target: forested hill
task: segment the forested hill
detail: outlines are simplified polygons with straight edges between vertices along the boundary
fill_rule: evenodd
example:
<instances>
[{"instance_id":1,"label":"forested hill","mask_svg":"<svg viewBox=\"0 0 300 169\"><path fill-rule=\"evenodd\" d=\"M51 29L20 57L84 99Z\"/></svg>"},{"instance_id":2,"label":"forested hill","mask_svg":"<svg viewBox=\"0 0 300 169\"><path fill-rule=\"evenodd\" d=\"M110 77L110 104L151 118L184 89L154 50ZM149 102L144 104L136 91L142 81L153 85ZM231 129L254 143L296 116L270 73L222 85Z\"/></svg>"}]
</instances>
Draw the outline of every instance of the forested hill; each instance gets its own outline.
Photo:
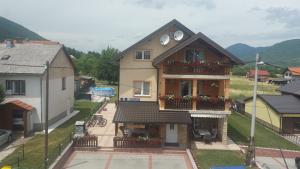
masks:
<instances>
[{"instance_id":1,"label":"forested hill","mask_svg":"<svg viewBox=\"0 0 300 169\"><path fill-rule=\"evenodd\" d=\"M246 62L249 61L254 61L256 53L259 53L262 58L263 61L267 62L284 66L300 66L300 39L291 39L293 40L288 40L274 44L274 45L266 47L253 47L245 44L239 43L228 47L227 50L237 56L241 59Z\"/></svg>"},{"instance_id":2,"label":"forested hill","mask_svg":"<svg viewBox=\"0 0 300 169\"><path fill-rule=\"evenodd\" d=\"M26 38L30 40L45 40L45 39L36 33L33 32L21 25L9 20L5 18L0 16L0 42L4 41L6 39L24 38Z\"/></svg>"}]
</instances>

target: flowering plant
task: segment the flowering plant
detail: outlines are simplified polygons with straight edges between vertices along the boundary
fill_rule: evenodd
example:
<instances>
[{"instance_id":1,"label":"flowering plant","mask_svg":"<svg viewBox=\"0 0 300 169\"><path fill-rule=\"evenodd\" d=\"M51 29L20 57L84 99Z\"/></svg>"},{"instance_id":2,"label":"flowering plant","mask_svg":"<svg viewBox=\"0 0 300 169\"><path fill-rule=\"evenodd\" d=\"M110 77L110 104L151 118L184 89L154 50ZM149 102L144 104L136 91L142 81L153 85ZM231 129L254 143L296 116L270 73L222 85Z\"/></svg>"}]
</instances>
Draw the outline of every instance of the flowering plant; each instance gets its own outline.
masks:
<instances>
[{"instance_id":1,"label":"flowering plant","mask_svg":"<svg viewBox=\"0 0 300 169\"><path fill-rule=\"evenodd\" d=\"M186 101L190 101L192 98L192 96L188 95L186 95L181 98Z\"/></svg>"},{"instance_id":2,"label":"flowering plant","mask_svg":"<svg viewBox=\"0 0 300 169\"><path fill-rule=\"evenodd\" d=\"M221 101L225 101L225 100L224 96L218 96L218 99Z\"/></svg>"},{"instance_id":3,"label":"flowering plant","mask_svg":"<svg viewBox=\"0 0 300 169\"><path fill-rule=\"evenodd\" d=\"M175 99L175 95L173 94L167 94L169 95L165 95L165 99L169 101L171 101Z\"/></svg>"},{"instance_id":4,"label":"flowering plant","mask_svg":"<svg viewBox=\"0 0 300 169\"><path fill-rule=\"evenodd\" d=\"M200 96L200 99L204 101L208 101L210 98L210 97L203 95L204 96Z\"/></svg>"}]
</instances>

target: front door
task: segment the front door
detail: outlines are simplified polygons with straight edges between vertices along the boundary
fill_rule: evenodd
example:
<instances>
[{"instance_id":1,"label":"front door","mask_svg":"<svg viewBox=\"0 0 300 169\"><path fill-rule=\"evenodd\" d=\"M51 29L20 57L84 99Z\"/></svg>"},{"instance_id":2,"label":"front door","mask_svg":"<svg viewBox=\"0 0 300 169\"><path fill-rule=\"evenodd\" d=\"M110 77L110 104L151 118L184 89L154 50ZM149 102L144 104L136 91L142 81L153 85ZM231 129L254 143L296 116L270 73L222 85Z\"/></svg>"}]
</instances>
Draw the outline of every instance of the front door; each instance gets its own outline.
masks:
<instances>
[{"instance_id":1,"label":"front door","mask_svg":"<svg viewBox=\"0 0 300 169\"><path fill-rule=\"evenodd\" d=\"M178 134L177 125L175 124L167 124L166 127L166 143L178 143Z\"/></svg>"}]
</instances>

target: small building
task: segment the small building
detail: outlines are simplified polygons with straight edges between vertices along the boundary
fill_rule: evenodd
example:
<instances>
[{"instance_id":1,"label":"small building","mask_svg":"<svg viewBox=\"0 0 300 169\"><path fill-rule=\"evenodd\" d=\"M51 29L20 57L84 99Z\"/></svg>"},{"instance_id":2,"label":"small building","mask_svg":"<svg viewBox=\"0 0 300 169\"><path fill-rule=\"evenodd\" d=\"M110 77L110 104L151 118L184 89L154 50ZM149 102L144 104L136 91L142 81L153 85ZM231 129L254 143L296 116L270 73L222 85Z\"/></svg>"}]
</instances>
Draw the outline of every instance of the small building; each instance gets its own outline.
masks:
<instances>
[{"instance_id":1,"label":"small building","mask_svg":"<svg viewBox=\"0 0 300 169\"><path fill-rule=\"evenodd\" d=\"M66 53L64 46L62 44L45 41L37 42L39 41L28 41L20 43L16 43L13 41L7 41L4 43L0 44L0 84L5 88L6 97L0 108L0 128L16 131L24 132L25 137L26 136L33 132L42 130L45 122L46 102L46 62L49 61L49 117L49 125L53 124L73 111L74 93L74 70L75 68L71 59Z\"/></svg>"},{"instance_id":2,"label":"small building","mask_svg":"<svg viewBox=\"0 0 300 169\"><path fill-rule=\"evenodd\" d=\"M295 133L300 134L300 99L293 95L258 95L256 103L256 116L258 121L268 127L277 132L282 133L286 133L293 134ZM251 115L253 103L252 98L245 99L245 112Z\"/></svg>"},{"instance_id":3,"label":"small building","mask_svg":"<svg viewBox=\"0 0 300 169\"><path fill-rule=\"evenodd\" d=\"M258 70L257 75L258 73L258 81L260 82L264 82L268 81L270 74L267 70ZM249 79L254 79L255 75L255 70L251 70L246 73L246 77Z\"/></svg>"},{"instance_id":4,"label":"small building","mask_svg":"<svg viewBox=\"0 0 300 169\"><path fill-rule=\"evenodd\" d=\"M283 76L285 79L289 79L300 78L300 67L288 67L285 71L283 75Z\"/></svg>"}]
</instances>

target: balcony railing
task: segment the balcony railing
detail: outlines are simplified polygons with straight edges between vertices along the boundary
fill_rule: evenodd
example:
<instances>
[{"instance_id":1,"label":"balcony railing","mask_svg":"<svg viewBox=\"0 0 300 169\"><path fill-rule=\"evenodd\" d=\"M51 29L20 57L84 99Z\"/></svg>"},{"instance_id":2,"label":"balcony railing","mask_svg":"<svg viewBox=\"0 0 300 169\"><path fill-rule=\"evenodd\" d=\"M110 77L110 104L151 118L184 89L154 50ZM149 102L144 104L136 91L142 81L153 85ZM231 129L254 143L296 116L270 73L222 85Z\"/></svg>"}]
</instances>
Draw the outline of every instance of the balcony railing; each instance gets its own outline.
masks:
<instances>
[{"instance_id":1,"label":"balcony railing","mask_svg":"<svg viewBox=\"0 0 300 169\"><path fill-rule=\"evenodd\" d=\"M167 109L171 109L188 110L192 110L193 108L193 104L197 105L196 106L196 110L209 110L220 111L224 111L226 106L226 102L228 102L228 100L226 100L222 97L209 97L205 96L191 97L187 99L182 97L173 97L163 96L165 97L160 97L161 100L164 100L164 108Z\"/></svg>"},{"instance_id":2,"label":"balcony railing","mask_svg":"<svg viewBox=\"0 0 300 169\"><path fill-rule=\"evenodd\" d=\"M182 97L178 97L176 98L164 98L165 100L165 109L176 109L187 110L191 110L192 108L192 99L183 99Z\"/></svg>"},{"instance_id":3,"label":"balcony railing","mask_svg":"<svg viewBox=\"0 0 300 169\"><path fill-rule=\"evenodd\" d=\"M196 101L197 101L196 104L196 109L199 110L211 110L224 111L225 109L225 101L223 99L215 98L204 99L200 97L198 97Z\"/></svg>"},{"instance_id":4,"label":"balcony railing","mask_svg":"<svg viewBox=\"0 0 300 169\"><path fill-rule=\"evenodd\" d=\"M187 63L175 62L173 63L168 63L164 64L164 67L163 72L167 74L191 74L210 75L228 75L229 73L225 66L217 63Z\"/></svg>"}]
</instances>

